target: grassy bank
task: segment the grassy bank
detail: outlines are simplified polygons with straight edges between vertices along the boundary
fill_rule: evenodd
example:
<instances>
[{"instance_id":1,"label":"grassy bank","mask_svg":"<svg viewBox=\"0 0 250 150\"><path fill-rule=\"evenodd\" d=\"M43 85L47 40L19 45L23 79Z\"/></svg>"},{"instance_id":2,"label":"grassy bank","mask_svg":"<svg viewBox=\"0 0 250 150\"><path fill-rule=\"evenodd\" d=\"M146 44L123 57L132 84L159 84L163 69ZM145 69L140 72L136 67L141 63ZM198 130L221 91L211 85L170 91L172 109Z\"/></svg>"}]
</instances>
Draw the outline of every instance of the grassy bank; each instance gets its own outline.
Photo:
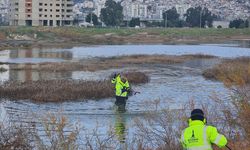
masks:
<instances>
[{"instance_id":1,"label":"grassy bank","mask_svg":"<svg viewBox=\"0 0 250 150\"><path fill-rule=\"evenodd\" d=\"M142 34L155 35L176 36L191 36L189 37L196 36L234 36L245 35L249 36L250 34L250 28L238 29L229 28L225 29L207 28L206 29L194 28L143 28L139 29L129 28L93 28L71 27L0 27L1 38L2 37L3 38L11 34L28 35L33 35L34 33L38 34L38 37L42 38L50 35L51 34L60 35L75 36L98 35L112 34L120 36L128 36L136 34ZM50 33L49 35L47 34Z\"/></svg>"},{"instance_id":2,"label":"grassy bank","mask_svg":"<svg viewBox=\"0 0 250 150\"><path fill-rule=\"evenodd\" d=\"M88 100L90 99L95 100L106 98L114 97L115 93L114 87L111 83L111 80L90 81L78 80L40 80L38 81L30 81L26 82L10 81L3 83L0 87L0 97L4 99L4 98L14 100L31 100L37 102L61 102L65 101ZM121 74L129 80L130 84L140 84L149 82L149 77L145 74L141 72L127 72Z\"/></svg>"},{"instance_id":3,"label":"grassy bank","mask_svg":"<svg viewBox=\"0 0 250 150\"><path fill-rule=\"evenodd\" d=\"M208 69L203 72L203 76L208 79L217 80L224 82L227 86L231 86L232 84L236 85L240 85L242 86L250 83L250 57L240 57L242 58L230 59L226 60L210 69Z\"/></svg>"},{"instance_id":4,"label":"grassy bank","mask_svg":"<svg viewBox=\"0 0 250 150\"><path fill-rule=\"evenodd\" d=\"M49 63L40 63L39 65L35 64L28 64L22 65L14 64L10 64L10 68L13 70L27 70L48 71L58 72L63 71L94 71L110 69L114 68L118 68L131 67L131 65L136 66L141 66L149 64L169 64L182 63L189 60L196 59L206 59L215 58L215 56L199 54L197 55L184 55L180 56L162 55L139 55L121 56L102 58L94 58L89 60L83 60L79 62L71 62Z\"/></svg>"},{"instance_id":5,"label":"grassy bank","mask_svg":"<svg viewBox=\"0 0 250 150\"><path fill-rule=\"evenodd\" d=\"M231 107L222 101L218 101L217 105L222 107L220 108L226 108L228 109L223 111L225 118L223 119L229 120L228 125L230 126L234 125L240 128L236 130L232 127L228 129L237 133L234 134L239 135L243 135L243 139L239 139L240 136L232 142L235 144L231 147L234 149L247 149L250 145L250 124L249 126L250 118L250 114L249 116L250 110L250 57L240 57L242 58L230 59L226 60L210 69L204 71L203 76L208 79L212 79L221 81L231 90L233 94L231 97Z\"/></svg>"},{"instance_id":6,"label":"grassy bank","mask_svg":"<svg viewBox=\"0 0 250 150\"><path fill-rule=\"evenodd\" d=\"M189 28L144 28L140 29L126 28L91 28L69 27L4 27L0 27L0 31L1 49L9 48L22 47L63 47L88 44L92 45L107 44L123 44L132 43L137 44L144 43L142 44L159 43L191 43L222 42L227 40L240 39L250 38L250 29L217 29L213 28L209 29Z\"/></svg>"}]
</instances>

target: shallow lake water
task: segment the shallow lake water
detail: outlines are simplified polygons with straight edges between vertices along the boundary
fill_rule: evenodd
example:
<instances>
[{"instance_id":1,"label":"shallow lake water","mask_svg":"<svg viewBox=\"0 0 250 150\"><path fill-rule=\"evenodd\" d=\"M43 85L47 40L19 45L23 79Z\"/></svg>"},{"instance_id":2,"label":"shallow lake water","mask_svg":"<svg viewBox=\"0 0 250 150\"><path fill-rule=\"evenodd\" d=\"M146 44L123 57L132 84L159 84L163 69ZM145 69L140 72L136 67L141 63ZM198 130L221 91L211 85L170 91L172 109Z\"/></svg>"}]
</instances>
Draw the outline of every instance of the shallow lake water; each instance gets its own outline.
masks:
<instances>
[{"instance_id":1,"label":"shallow lake water","mask_svg":"<svg viewBox=\"0 0 250 150\"><path fill-rule=\"evenodd\" d=\"M129 127L133 119L138 116L149 110L160 110L165 108L174 109L179 109L190 100L194 100L198 106L202 103L211 103L210 96L215 93L226 100L228 96L228 92L221 82L212 81L204 79L201 74L203 70L211 67L221 61L221 58L229 58L243 56L250 56L250 48L244 47L234 42L233 44L217 44L195 45L122 45L106 46L78 47L70 49L48 49L18 50L8 50L0 52L0 62L18 63L22 65L25 65L21 63L36 63L49 62L76 61L84 59L90 59L93 57L108 57L122 55L145 54L161 54L172 55L195 54L205 54L217 56L220 58L210 59L198 59L179 64L167 65L159 65L140 67L133 66L119 70L113 69L94 72L86 72L80 71L60 73L51 73L32 71L17 71L11 70L8 65L1 65L10 70L0 74L0 80L3 82L9 80L18 80L22 81L48 79L76 79L93 80L104 79L114 72L126 70L139 70L144 72L150 76L150 82L146 84L132 86L134 89L140 93L129 98L127 105L127 110L123 117L123 122L127 128L127 133L132 135L133 128ZM11 101L2 99L0 105L0 119L10 122L17 123L25 123L34 122L42 131L41 122L42 118L49 112L66 116L71 123L81 123L86 129L91 130L101 123L99 130L99 134L104 134L110 126L114 126L117 121L117 117L114 106L114 98L96 101L91 100L85 101L68 102L60 103L33 103L28 100Z\"/></svg>"}]
</instances>

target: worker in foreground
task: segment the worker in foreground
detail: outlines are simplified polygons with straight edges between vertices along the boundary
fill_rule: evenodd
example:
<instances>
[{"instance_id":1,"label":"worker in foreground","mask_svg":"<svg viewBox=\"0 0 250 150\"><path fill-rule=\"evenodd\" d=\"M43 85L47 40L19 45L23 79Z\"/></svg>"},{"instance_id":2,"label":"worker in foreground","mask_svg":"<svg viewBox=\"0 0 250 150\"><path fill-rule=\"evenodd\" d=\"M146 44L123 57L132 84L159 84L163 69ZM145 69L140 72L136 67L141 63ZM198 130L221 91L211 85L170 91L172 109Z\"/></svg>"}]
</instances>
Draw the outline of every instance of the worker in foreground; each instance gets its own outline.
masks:
<instances>
[{"instance_id":1,"label":"worker in foreground","mask_svg":"<svg viewBox=\"0 0 250 150\"><path fill-rule=\"evenodd\" d=\"M202 110L200 109L195 109L191 112L191 116L189 120L189 127L183 130L181 137L181 142L184 149L189 150L213 150L212 145L213 144L214 144L221 148L225 147L227 143L227 140L224 135L218 133L216 128L212 126L207 126L206 123L206 119Z\"/></svg>"},{"instance_id":2,"label":"worker in foreground","mask_svg":"<svg viewBox=\"0 0 250 150\"><path fill-rule=\"evenodd\" d=\"M128 98L128 94L130 90L130 88L128 80L124 77L119 74L114 74L114 75L111 81L115 86L116 101L115 103L118 107L118 111L121 112L125 112L126 110L125 111L126 102Z\"/></svg>"}]
</instances>

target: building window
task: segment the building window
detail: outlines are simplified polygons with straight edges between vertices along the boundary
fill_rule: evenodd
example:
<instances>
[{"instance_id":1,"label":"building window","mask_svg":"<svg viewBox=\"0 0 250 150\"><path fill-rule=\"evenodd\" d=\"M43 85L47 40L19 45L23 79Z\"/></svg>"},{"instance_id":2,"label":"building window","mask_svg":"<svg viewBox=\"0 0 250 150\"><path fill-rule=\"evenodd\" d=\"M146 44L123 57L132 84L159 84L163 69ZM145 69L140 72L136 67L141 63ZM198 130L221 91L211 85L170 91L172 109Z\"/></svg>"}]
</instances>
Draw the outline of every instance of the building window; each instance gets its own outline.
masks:
<instances>
[{"instance_id":1,"label":"building window","mask_svg":"<svg viewBox=\"0 0 250 150\"><path fill-rule=\"evenodd\" d=\"M56 8L56 12L59 12L61 10L57 9Z\"/></svg>"},{"instance_id":2,"label":"building window","mask_svg":"<svg viewBox=\"0 0 250 150\"><path fill-rule=\"evenodd\" d=\"M46 6L47 6L47 3L43 4Z\"/></svg>"},{"instance_id":3,"label":"building window","mask_svg":"<svg viewBox=\"0 0 250 150\"><path fill-rule=\"evenodd\" d=\"M50 9L50 13L51 12L54 10Z\"/></svg>"},{"instance_id":4,"label":"building window","mask_svg":"<svg viewBox=\"0 0 250 150\"><path fill-rule=\"evenodd\" d=\"M50 6L53 6L52 2L51 4L50 2Z\"/></svg>"},{"instance_id":5,"label":"building window","mask_svg":"<svg viewBox=\"0 0 250 150\"><path fill-rule=\"evenodd\" d=\"M42 17L42 14L39 14L39 17Z\"/></svg>"},{"instance_id":6,"label":"building window","mask_svg":"<svg viewBox=\"0 0 250 150\"><path fill-rule=\"evenodd\" d=\"M59 16L61 15L56 15L57 18L61 17Z\"/></svg>"},{"instance_id":7,"label":"building window","mask_svg":"<svg viewBox=\"0 0 250 150\"><path fill-rule=\"evenodd\" d=\"M39 12L40 12L44 9L41 8L39 8Z\"/></svg>"},{"instance_id":8,"label":"building window","mask_svg":"<svg viewBox=\"0 0 250 150\"><path fill-rule=\"evenodd\" d=\"M44 15L44 17L47 17L47 15Z\"/></svg>"},{"instance_id":9,"label":"building window","mask_svg":"<svg viewBox=\"0 0 250 150\"><path fill-rule=\"evenodd\" d=\"M45 9L43 10L47 12L47 9Z\"/></svg>"},{"instance_id":10,"label":"building window","mask_svg":"<svg viewBox=\"0 0 250 150\"><path fill-rule=\"evenodd\" d=\"M49 16L52 18L52 15Z\"/></svg>"},{"instance_id":11,"label":"building window","mask_svg":"<svg viewBox=\"0 0 250 150\"><path fill-rule=\"evenodd\" d=\"M43 4L44 3L39 3L39 6L42 6Z\"/></svg>"},{"instance_id":12,"label":"building window","mask_svg":"<svg viewBox=\"0 0 250 150\"><path fill-rule=\"evenodd\" d=\"M56 6L60 6L60 4L56 4ZM63 4L62 3L62 5L63 5Z\"/></svg>"}]
</instances>

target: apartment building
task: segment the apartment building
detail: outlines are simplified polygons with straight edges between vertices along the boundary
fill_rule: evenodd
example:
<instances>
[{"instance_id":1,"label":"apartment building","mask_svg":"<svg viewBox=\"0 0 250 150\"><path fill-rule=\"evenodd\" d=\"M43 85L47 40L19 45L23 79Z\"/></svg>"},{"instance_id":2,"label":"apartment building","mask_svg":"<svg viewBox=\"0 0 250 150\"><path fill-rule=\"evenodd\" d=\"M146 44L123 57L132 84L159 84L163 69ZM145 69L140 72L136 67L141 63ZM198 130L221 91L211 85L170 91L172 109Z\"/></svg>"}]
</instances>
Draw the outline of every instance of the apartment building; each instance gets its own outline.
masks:
<instances>
[{"instance_id":1,"label":"apartment building","mask_svg":"<svg viewBox=\"0 0 250 150\"><path fill-rule=\"evenodd\" d=\"M73 24L73 7L74 5L73 0L11 0L9 4L9 17L10 25L17 26L65 26L69 26Z\"/></svg>"},{"instance_id":2,"label":"apartment building","mask_svg":"<svg viewBox=\"0 0 250 150\"><path fill-rule=\"evenodd\" d=\"M7 23L8 17L8 1L6 0L0 0L0 24L2 24Z\"/></svg>"}]
</instances>

